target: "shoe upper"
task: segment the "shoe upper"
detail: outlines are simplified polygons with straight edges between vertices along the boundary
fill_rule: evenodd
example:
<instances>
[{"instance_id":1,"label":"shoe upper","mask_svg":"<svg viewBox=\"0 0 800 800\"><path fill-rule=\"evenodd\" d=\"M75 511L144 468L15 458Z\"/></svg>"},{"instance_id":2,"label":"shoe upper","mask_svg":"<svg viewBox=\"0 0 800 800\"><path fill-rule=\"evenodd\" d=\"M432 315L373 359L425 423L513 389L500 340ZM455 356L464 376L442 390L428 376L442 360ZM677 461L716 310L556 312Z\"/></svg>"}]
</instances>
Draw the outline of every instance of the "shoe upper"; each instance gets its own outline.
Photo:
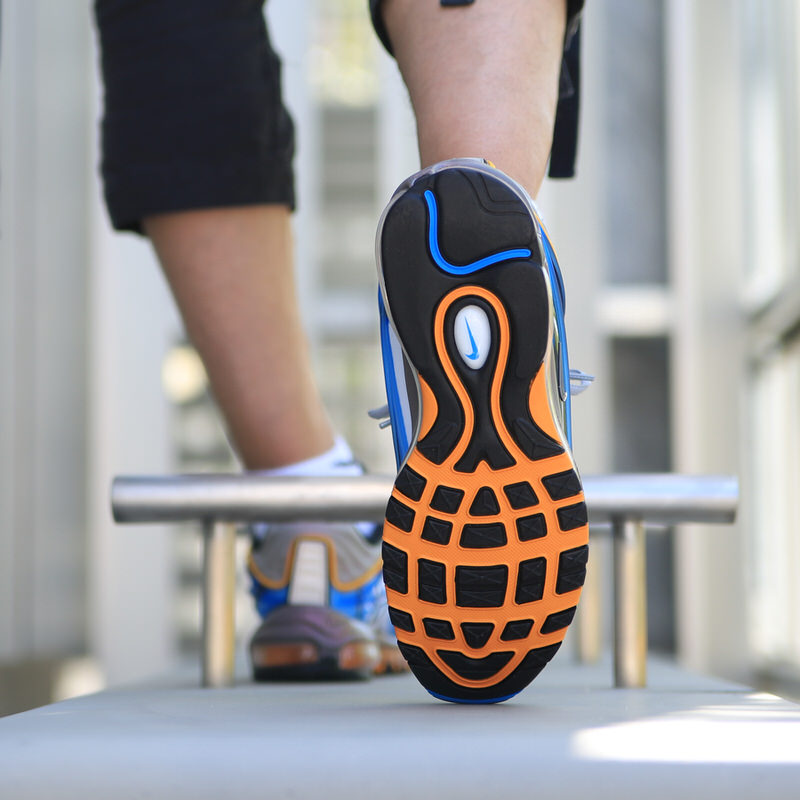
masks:
<instances>
[{"instance_id":1,"label":"shoe upper","mask_svg":"<svg viewBox=\"0 0 800 800\"><path fill-rule=\"evenodd\" d=\"M352 524L314 524L294 524L270 525L267 535L255 541L248 562L248 569L251 579L251 593L254 597L259 614L264 618L276 608L285 605L326 606L359 621L373 623L385 613L385 596L381 577L380 542L367 540Z\"/></svg>"}]
</instances>

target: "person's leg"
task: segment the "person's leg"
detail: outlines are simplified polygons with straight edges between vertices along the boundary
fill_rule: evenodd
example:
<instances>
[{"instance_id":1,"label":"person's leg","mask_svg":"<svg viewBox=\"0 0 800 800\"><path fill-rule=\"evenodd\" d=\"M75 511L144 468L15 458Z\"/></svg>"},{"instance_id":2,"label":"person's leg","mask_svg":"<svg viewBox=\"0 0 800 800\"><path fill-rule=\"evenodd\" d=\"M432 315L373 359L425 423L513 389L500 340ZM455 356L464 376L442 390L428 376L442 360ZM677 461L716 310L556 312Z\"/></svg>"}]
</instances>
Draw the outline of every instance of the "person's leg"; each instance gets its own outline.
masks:
<instances>
[{"instance_id":1,"label":"person's leg","mask_svg":"<svg viewBox=\"0 0 800 800\"><path fill-rule=\"evenodd\" d=\"M334 439L330 423L312 377L308 352L299 317L293 279L292 247L289 208L277 204L160 214L144 218L143 228L153 243L182 314L188 334L204 362L216 400L228 425L229 433L243 464L250 469L267 469L308 459L332 448Z\"/></svg>"},{"instance_id":2,"label":"person's leg","mask_svg":"<svg viewBox=\"0 0 800 800\"><path fill-rule=\"evenodd\" d=\"M279 61L270 44L262 10L263 0L183 0L171 3L152 3L141 0L95 0L95 13L100 36L105 105L102 132L104 189L114 228L144 232L151 238L180 308L189 335L203 359L234 446L246 469L272 468L321 455L334 445L331 427L312 379L294 291L290 215L294 200L292 165L294 142L292 122L282 103Z\"/></svg>"},{"instance_id":3,"label":"person's leg","mask_svg":"<svg viewBox=\"0 0 800 800\"><path fill-rule=\"evenodd\" d=\"M168 4L140 0L95 0L105 89L102 172L107 203L114 228L148 234L153 243L178 304L189 336L204 362L233 443L246 468L277 474L361 474L345 442L335 438L312 377L294 289L290 215L294 202L292 175L293 127L281 100L280 64L270 45L260 0L174 0ZM375 525L252 525L253 548L248 563L252 593L263 622L250 642L255 677L356 677L403 667L388 624Z\"/></svg>"},{"instance_id":4,"label":"person's leg","mask_svg":"<svg viewBox=\"0 0 800 800\"><path fill-rule=\"evenodd\" d=\"M535 197L543 179L551 146L566 19L566 0L481 0L463 7L441 7L438 0L382 0L383 19L416 114L422 167L454 157L485 157L524 186Z\"/></svg>"}]
</instances>

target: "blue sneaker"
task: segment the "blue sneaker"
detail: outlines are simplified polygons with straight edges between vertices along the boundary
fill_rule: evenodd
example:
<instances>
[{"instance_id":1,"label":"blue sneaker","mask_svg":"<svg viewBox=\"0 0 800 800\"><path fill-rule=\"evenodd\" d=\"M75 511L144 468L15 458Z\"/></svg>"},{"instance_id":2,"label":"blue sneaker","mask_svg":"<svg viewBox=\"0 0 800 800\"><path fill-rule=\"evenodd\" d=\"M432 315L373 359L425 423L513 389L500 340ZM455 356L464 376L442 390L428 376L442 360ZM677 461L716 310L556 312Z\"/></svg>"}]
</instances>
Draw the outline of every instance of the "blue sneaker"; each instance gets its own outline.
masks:
<instances>
[{"instance_id":1,"label":"blue sneaker","mask_svg":"<svg viewBox=\"0 0 800 800\"><path fill-rule=\"evenodd\" d=\"M263 622L252 637L250 651L255 680L320 680L366 678L374 674L406 670L388 619L386 598L381 579L380 535L368 539L353 525L318 524L269 525L265 534L255 539L248 563L252 593Z\"/></svg>"},{"instance_id":2,"label":"blue sneaker","mask_svg":"<svg viewBox=\"0 0 800 800\"><path fill-rule=\"evenodd\" d=\"M531 199L515 181L482 160L460 159L437 164L412 176L397 190L380 220L377 242L381 336L388 404L399 472L387 508L384 530L383 571L391 617L401 650L417 679L435 696L450 701L481 703L503 701L523 689L556 653L573 618L584 579L588 548L587 513L579 474L571 456L570 379L564 324L564 290L555 255Z\"/></svg>"}]
</instances>

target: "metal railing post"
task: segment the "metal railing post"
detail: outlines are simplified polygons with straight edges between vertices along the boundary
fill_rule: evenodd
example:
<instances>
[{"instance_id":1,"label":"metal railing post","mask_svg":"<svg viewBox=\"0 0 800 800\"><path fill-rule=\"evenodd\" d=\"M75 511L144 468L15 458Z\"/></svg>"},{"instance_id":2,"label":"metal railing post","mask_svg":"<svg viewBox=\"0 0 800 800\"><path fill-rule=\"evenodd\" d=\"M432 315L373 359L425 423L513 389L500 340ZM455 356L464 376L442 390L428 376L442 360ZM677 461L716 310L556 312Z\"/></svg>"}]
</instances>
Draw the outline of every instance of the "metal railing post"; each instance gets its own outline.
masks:
<instances>
[{"instance_id":1,"label":"metal railing post","mask_svg":"<svg viewBox=\"0 0 800 800\"><path fill-rule=\"evenodd\" d=\"M606 559L606 553L601 548L605 543L594 538L590 546L586 578L582 591L576 619L575 654L578 661L585 664L594 663L600 660L603 652L603 617L602 608L603 604L601 576Z\"/></svg>"},{"instance_id":2,"label":"metal railing post","mask_svg":"<svg viewBox=\"0 0 800 800\"><path fill-rule=\"evenodd\" d=\"M206 519L203 524L202 634L202 682L204 686L213 687L227 686L233 682L235 645L235 528L232 524Z\"/></svg>"},{"instance_id":3,"label":"metal railing post","mask_svg":"<svg viewBox=\"0 0 800 800\"><path fill-rule=\"evenodd\" d=\"M641 519L613 518L612 522L614 574L614 671L615 685L620 688L640 688L645 686L647 681L647 619L646 596L646 542L644 525Z\"/></svg>"}]
</instances>

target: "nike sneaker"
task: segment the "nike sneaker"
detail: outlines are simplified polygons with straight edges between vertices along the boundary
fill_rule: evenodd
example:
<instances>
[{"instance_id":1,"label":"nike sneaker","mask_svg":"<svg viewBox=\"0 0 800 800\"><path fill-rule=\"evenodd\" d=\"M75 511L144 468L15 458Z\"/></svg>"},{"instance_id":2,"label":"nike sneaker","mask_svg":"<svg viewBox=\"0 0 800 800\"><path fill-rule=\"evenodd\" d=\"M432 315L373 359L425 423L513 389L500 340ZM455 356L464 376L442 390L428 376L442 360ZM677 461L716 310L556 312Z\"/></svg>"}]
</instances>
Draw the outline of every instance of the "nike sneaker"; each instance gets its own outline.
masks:
<instances>
[{"instance_id":1,"label":"nike sneaker","mask_svg":"<svg viewBox=\"0 0 800 800\"><path fill-rule=\"evenodd\" d=\"M403 671L407 668L398 650L387 612L386 598L381 579L380 528L368 539L353 525L318 524L267 525L264 530L255 529L254 543L248 562L252 594L263 621L250 642L250 652L255 680L319 680L367 678L374 674Z\"/></svg>"},{"instance_id":2,"label":"nike sneaker","mask_svg":"<svg viewBox=\"0 0 800 800\"><path fill-rule=\"evenodd\" d=\"M390 419L399 470L386 511L383 538L383 573L391 618L401 651L418 680L432 695L448 701L482 703L504 701L524 688L556 653L573 618L584 579L588 550L587 512L581 483L570 449L570 375L565 338L563 285L553 250L529 195L508 176L481 160L459 158L419 171L400 186L382 216L377 237L381 339ZM581 384L590 376L574 375Z\"/></svg>"}]
</instances>

